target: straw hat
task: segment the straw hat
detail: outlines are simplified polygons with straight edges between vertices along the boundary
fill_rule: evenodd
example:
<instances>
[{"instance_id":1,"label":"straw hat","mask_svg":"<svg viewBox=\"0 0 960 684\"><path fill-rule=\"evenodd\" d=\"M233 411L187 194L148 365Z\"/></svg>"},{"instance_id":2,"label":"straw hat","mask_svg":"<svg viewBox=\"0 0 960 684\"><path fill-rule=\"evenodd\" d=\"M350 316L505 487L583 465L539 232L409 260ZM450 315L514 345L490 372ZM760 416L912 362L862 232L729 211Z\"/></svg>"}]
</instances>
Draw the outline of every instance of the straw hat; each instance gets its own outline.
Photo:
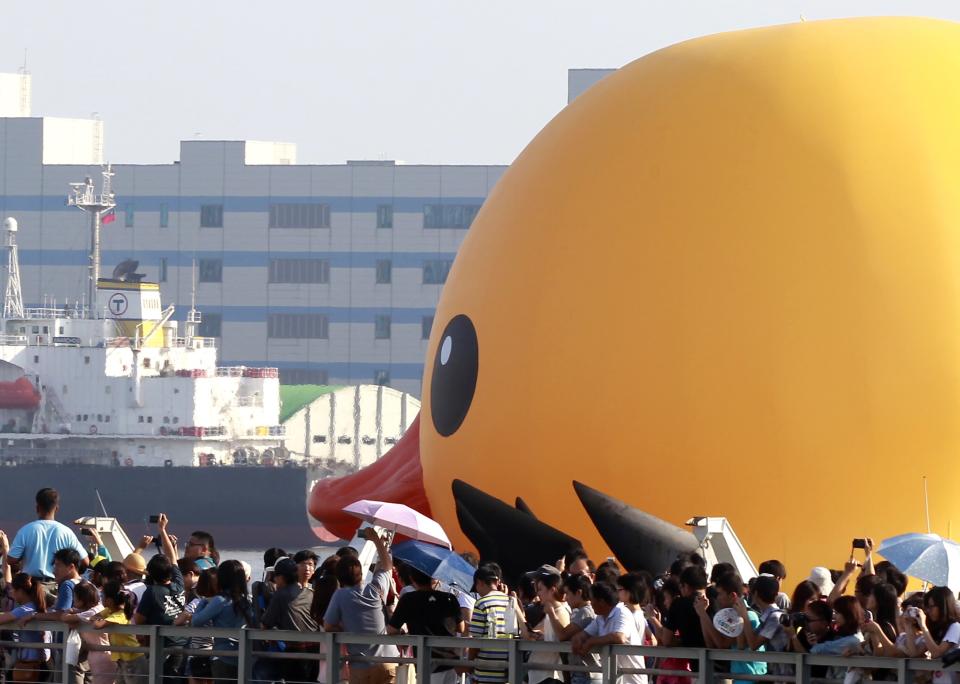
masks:
<instances>
[{"instance_id":1,"label":"straw hat","mask_svg":"<svg viewBox=\"0 0 960 684\"><path fill-rule=\"evenodd\" d=\"M135 574L141 576L146 575L146 561L139 553L131 553L124 558L122 564L128 573Z\"/></svg>"}]
</instances>

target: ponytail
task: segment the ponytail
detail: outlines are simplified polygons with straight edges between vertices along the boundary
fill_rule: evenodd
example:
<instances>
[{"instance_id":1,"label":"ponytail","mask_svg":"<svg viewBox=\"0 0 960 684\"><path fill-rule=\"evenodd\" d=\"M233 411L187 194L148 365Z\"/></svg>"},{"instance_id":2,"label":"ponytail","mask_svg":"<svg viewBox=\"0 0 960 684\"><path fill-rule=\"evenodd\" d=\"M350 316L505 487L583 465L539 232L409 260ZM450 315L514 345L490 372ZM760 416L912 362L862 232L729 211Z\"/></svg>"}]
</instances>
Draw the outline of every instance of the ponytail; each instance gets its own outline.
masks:
<instances>
[{"instance_id":1,"label":"ponytail","mask_svg":"<svg viewBox=\"0 0 960 684\"><path fill-rule=\"evenodd\" d=\"M46 603L45 592L42 585L33 579L29 574L21 572L14 576L12 583L13 589L20 590L30 597L30 602L33 603L37 613L42 613L46 612Z\"/></svg>"},{"instance_id":2,"label":"ponytail","mask_svg":"<svg viewBox=\"0 0 960 684\"><path fill-rule=\"evenodd\" d=\"M102 589L104 598L108 599L112 602L120 609L122 609L128 621L133 618L135 605L134 600L134 594L125 588L121 582L116 580L112 580L103 585Z\"/></svg>"}]
</instances>

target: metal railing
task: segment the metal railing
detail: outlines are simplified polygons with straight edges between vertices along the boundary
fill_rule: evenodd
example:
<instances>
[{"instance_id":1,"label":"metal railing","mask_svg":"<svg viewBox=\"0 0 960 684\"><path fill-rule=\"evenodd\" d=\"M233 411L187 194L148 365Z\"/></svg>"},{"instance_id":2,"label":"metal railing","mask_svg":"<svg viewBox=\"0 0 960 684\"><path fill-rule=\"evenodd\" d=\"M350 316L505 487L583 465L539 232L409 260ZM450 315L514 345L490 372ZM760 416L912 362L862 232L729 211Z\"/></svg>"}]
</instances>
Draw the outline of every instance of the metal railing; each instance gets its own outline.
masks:
<instances>
[{"instance_id":1,"label":"metal railing","mask_svg":"<svg viewBox=\"0 0 960 684\"><path fill-rule=\"evenodd\" d=\"M527 671L555 670L567 673L590 672L605 684L611 684L624 674L646 674L651 678L660 675L688 678L690 684L714 684L720 680L822 684L840 682L844 680L813 676L813 668L890 672L886 680L906 684L913 684L915 674L926 681L930 673L959 671L960 663L944 668L938 660L861 656L832 656L792 653L607 645L598 650L600 667L563 663L550 664L525 662L531 653L571 654L570 642L546 642L509 639L477 639L406 635L392 636L363 634L185 627L146 625L112 625L101 631L85 625L79 631L131 634L146 638L146 645L135 647L108 647L112 652L146 654L148 668L144 683L159 684L164 677L162 664L169 655L226 657L237 659L237 676L230 681L267 683L278 679L254 679L254 663L261 659L278 662L293 660L318 663L326 682L333 684L342 680L341 669L344 663L386 663L415 665L417 684L428 684L434 666L470 668L479 661L466 659L466 648L506 651L506 681L521 684ZM63 662L64 638L70 628L63 623L30 622L26 630L55 632L64 635L50 643L28 643L0 639L0 648L48 649L55 652L51 664L57 662L52 681L69 681L69 664ZM753 675L723 671L724 663L739 662L772 663L789 666L788 674ZM195 649L168 645L167 639L205 638L233 639L237 644L237 650ZM394 657L364 657L341 654L341 648L352 645L393 645L400 648L401 655ZM646 668L631 668L620 665L618 656L644 656ZM280 642L308 644L296 652L278 652L266 646ZM689 661L695 671L663 668L663 659ZM446 659L433 657L433 647L464 654L462 658ZM4 631L16 631L16 624L3 625ZM109 649L87 646L92 651ZM491 669L487 659L485 669Z\"/></svg>"}]
</instances>

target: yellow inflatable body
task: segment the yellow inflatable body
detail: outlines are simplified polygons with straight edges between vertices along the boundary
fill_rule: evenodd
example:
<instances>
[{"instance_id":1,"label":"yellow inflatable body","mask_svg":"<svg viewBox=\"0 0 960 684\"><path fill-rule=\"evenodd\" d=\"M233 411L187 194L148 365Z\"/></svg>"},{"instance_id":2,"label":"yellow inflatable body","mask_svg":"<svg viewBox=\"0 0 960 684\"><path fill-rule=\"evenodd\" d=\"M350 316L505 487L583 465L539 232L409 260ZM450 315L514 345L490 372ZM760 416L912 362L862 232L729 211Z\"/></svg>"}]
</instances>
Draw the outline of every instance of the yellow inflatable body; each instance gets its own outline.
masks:
<instances>
[{"instance_id":1,"label":"yellow inflatable body","mask_svg":"<svg viewBox=\"0 0 960 684\"><path fill-rule=\"evenodd\" d=\"M450 483L458 478L507 501L521 495L540 519L583 540L595 558L607 551L570 486L574 478L679 526L692 515L722 515L729 519L755 561L780 557L797 580L815 565L841 566L853 538L926 530L922 477L927 476L933 531L947 534L960 515L960 25L935 20L873 18L805 23L709 36L661 50L618 70L568 106L541 132L504 175L474 222L443 291L429 348L420 431L424 485L432 513L453 533L458 527Z\"/></svg>"}]
</instances>

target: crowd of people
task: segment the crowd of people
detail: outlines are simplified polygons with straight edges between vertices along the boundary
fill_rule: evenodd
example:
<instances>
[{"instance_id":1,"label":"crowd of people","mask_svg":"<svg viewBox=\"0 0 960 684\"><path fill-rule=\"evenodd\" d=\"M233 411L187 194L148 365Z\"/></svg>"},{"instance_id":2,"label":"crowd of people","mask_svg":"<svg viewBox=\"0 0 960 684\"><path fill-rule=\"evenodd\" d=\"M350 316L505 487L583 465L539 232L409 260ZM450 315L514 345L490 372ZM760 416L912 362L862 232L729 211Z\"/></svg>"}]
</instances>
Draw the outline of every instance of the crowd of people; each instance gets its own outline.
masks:
<instances>
[{"instance_id":1,"label":"crowd of people","mask_svg":"<svg viewBox=\"0 0 960 684\"><path fill-rule=\"evenodd\" d=\"M12 540L0 530L3 580L0 590L0 639L25 644L50 644L56 636L35 622L54 621L91 627L73 632L62 650L27 646L4 649L1 668L6 681L57 681L65 657L71 684L142 683L150 671L147 654L125 649L144 645L144 637L107 630L108 625L183 625L284 630L284 637L259 643L252 678L263 681L325 682L325 671L316 657L323 644L296 641L290 633L406 634L484 639L528 639L570 643L571 654L536 650L528 655L525 680L530 684L589 684L600 679L601 648L614 644L888 657L943 658L960 644L960 617L955 596L946 586L907 594L907 577L887 561L874 564L872 540L862 540L863 562L851 556L841 572L818 567L800 582L788 586L786 567L775 559L761 563L758 576L745 583L732 564L716 563L709 571L698 553L683 554L660 574L622 571L612 558L596 566L581 549L517 577L504 577L499 565L462 554L475 568L472 588L446 587L418 568L392 560L388 544L372 527L362 533L376 548L377 564L370 574L354 548L345 546L322 560L309 548L290 554L276 547L264 552L265 576L253 583L246 563L220 558L211 534L195 530L181 549L165 514L157 516L156 554L147 559L143 553L154 539L146 537L128 557L113 560L94 529L84 530L90 542L84 545L71 528L56 522L59 493L47 488L36 494L37 519L21 528ZM168 636L166 645L218 655L190 655L168 648L159 666L165 681L237 681L238 669L237 640L227 637ZM462 647L433 647L431 683L451 684L467 678L482 684L507 683L509 648L465 641ZM382 643L348 645L339 679L355 684L390 684L409 675L390 660L413 653ZM617 653L621 684L693 684L699 661L681 657L650 657ZM760 674L792 680L794 666L747 659L711 661L715 677L740 683ZM896 680L893 670L860 667L853 661L841 667L813 666L813 678ZM956 684L957 672L942 670L931 674L934 684ZM671 674L646 675L645 667ZM563 665L581 666L579 671L564 671Z\"/></svg>"}]
</instances>

